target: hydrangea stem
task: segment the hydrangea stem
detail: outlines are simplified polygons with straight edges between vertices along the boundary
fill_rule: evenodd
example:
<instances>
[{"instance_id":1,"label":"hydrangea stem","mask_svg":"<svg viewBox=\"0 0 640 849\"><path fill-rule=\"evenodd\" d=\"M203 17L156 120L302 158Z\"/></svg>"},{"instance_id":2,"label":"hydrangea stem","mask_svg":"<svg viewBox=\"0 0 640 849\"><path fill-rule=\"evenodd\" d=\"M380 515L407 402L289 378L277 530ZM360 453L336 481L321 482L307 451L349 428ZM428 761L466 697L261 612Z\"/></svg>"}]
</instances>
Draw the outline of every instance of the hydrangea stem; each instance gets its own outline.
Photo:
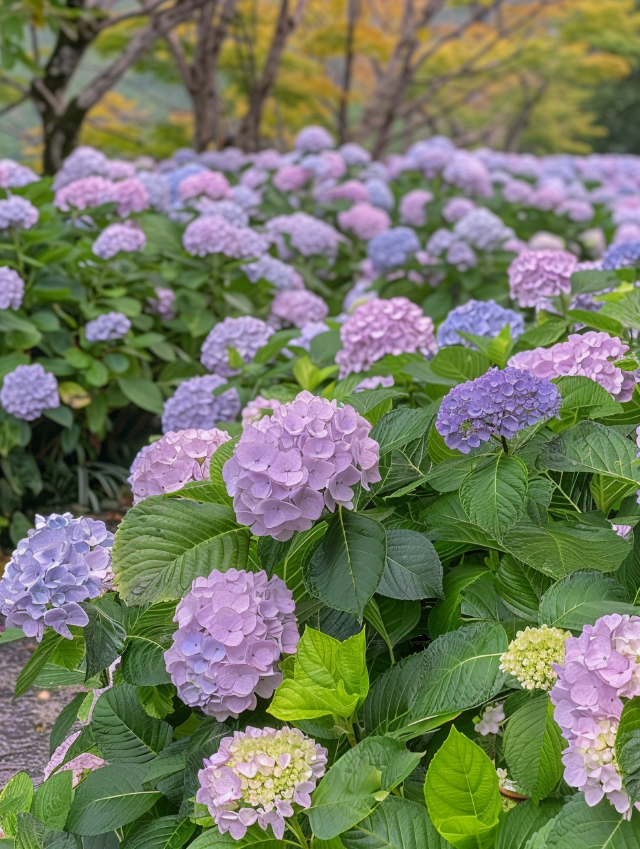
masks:
<instances>
[{"instance_id":1,"label":"hydrangea stem","mask_svg":"<svg viewBox=\"0 0 640 849\"><path fill-rule=\"evenodd\" d=\"M302 849L308 849L309 845L298 819L297 814L293 814L295 815L287 820L287 824L290 829L296 836Z\"/></svg>"}]
</instances>

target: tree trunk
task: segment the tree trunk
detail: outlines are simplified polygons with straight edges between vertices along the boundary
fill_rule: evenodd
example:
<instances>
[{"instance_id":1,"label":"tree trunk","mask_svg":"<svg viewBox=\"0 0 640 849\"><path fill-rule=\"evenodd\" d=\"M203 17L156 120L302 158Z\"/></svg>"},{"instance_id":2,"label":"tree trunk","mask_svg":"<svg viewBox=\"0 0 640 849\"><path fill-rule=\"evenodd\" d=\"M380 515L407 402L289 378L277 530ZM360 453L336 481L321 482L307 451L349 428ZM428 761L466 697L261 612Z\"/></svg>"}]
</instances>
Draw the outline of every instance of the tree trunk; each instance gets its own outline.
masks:
<instances>
[{"instance_id":1,"label":"tree trunk","mask_svg":"<svg viewBox=\"0 0 640 849\"><path fill-rule=\"evenodd\" d=\"M347 11L347 30L346 34L344 68L338 118L338 135L340 143L344 144L348 139L348 112L352 81L354 54L356 26L361 12L361 0L348 0Z\"/></svg>"}]
</instances>

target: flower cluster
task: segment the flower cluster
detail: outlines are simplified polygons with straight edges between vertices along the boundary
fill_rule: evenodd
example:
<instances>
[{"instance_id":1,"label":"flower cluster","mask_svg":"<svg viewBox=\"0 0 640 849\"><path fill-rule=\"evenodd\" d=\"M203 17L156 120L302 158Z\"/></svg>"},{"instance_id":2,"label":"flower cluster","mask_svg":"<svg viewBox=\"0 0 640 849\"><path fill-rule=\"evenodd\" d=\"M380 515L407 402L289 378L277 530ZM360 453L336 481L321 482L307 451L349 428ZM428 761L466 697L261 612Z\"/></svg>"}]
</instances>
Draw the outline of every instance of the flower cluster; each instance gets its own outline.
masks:
<instances>
[{"instance_id":1,"label":"flower cluster","mask_svg":"<svg viewBox=\"0 0 640 849\"><path fill-rule=\"evenodd\" d=\"M494 435L510 439L521 429L557 415L560 407L561 398L557 387L545 378L540 378L519 369L509 367L501 371L495 368L475 379L455 386L443 400L438 413L435 426L449 448L456 449L465 454L487 441Z\"/></svg>"},{"instance_id":2,"label":"flower cluster","mask_svg":"<svg viewBox=\"0 0 640 849\"><path fill-rule=\"evenodd\" d=\"M425 225L427 220L427 215L425 206L432 201L434 197L432 193L428 191L420 189L416 189L405 194L400 202L399 208L400 218L403 224L413 227L421 227Z\"/></svg>"},{"instance_id":3,"label":"flower cluster","mask_svg":"<svg viewBox=\"0 0 640 849\"><path fill-rule=\"evenodd\" d=\"M147 299L149 313L156 315L164 321L169 321L175 318L174 304L176 299L175 293L169 288L159 286L155 288L156 297L151 297Z\"/></svg>"},{"instance_id":4,"label":"flower cluster","mask_svg":"<svg viewBox=\"0 0 640 849\"><path fill-rule=\"evenodd\" d=\"M296 137L294 144L295 149L302 153L319 153L325 150L335 148L335 143L333 137L324 127L313 125L302 128Z\"/></svg>"},{"instance_id":5,"label":"flower cluster","mask_svg":"<svg viewBox=\"0 0 640 849\"><path fill-rule=\"evenodd\" d=\"M438 329L437 342L439 346L460 345L468 347L475 347L471 342L460 335L460 331L469 334L491 338L497 336L506 325L510 327L511 337L514 341L524 330L524 321L521 315L512 310L506 309L499 305L494 300L482 301L471 300L466 303L452 310Z\"/></svg>"},{"instance_id":6,"label":"flower cluster","mask_svg":"<svg viewBox=\"0 0 640 849\"><path fill-rule=\"evenodd\" d=\"M334 259L339 243L343 238L332 225L301 212L290 215L283 215L272 218L266 224L267 231L275 236L281 258L289 259L291 255L288 245L304 257L323 255L330 259ZM286 241L284 236L289 237Z\"/></svg>"},{"instance_id":7,"label":"flower cluster","mask_svg":"<svg viewBox=\"0 0 640 849\"><path fill-rule=\"evenodd\" d=\"M251 527L254 535L286 540L296 531L308 530L326 507L333 512L337 505L353 510L353 487L360 482L365 489L381 478L378 471L379 445L369 436L372 426L349 405L339 408L337 404L303 390L292 402L280 405L272 414L245 428L232 457L223 468L223 475L229 495L234 498L234 508L238 522Z\"/></svg>"},{"instance_id":8,"label":"flower cluster","mask_svg":"<svg viewBox=\"0 0 640 849\"><path fill-rule=\"evenodd\" d=\"M629 241L611 245L606 251L602 260L602 268L605 270L613 270L627 266L636 265L640 263L640 241Z\"/></svg>"},{"instance_id":9,"label":"flower cluster","mask_svg":"<svg viewBox=\"0 0 640 849\"><path fill-rule=\"evenodd\" d=\"M54 375L45 371L40 363L30 365L21 365L5 376L0 391L0 404L6 412L20 419L27 421L33 421L38 418L44 410L57 408L60 404L57 381Z\"/></svg>"},{"instance_id":10,"label":"flower cluster","mask_svg":"<svg viewBox=\"0 0 640 849\"><path fill-rule=\"evenodd\" d=\"M460 220L473 210L476 209L476 205L471 199L458 196L450 199L444 204L442 211L442 215L445 220L450 223L454 223Z\"/></svg>"},{"instance_id":11,"label":"flower cluster","mask_svg":"<svg viewBox=\"0 0 640 849\"><path fill-rule=\"evenodd\" d=\"M0 583L0 610L6 617L7 625L22 629L27 636L41 640L46 626L50 626L64 637L71 639L69 625L85 626L89 619L78 603L99 596L112 581L111 562L112 534L108 532L103 522L83 517L75 518L69 513L46 516L36 516L35 526L18 545L6 567Z\"/></svg>"},{"instance_id":12,"label":"flower cluster","mask_svg":"<svg viewBox=\"0 0 640 849\"><path fill-rule=\"evenodd\" d=\"M258 421L264 416L266 410L270 414L280 406L280 401L276 399L266 399L259 394L254 400L249 402L243 409L241 414L242 426L244 428L253 423Z\"/></svg>"},{"instance_id":13,"label":"flower cluster","mask_svg":"<svg viewBox=\"0 0 640 849\"><path fill-rule=\"evenodd\" d=\"M628 352L629 347L617 337L612 337L604 331L588 331L583 334L570 334L566 342L560 342L548 348L541 347L516 354L509 359L509 365L530 372L540 378L551 378L567 375L585 376L597 382L613 396L615 400L624 403L631 399L636 381L634 373L622 371L614 362Z\"/></svg>"},{"instance_id":14,"label":"flower cluster","mask_svg":"<svg viewBox=\"0 0 640 849\"><path fill-rule=\"evenodd\" d=\"M121 339L128 333L131 328L131 322L127 316L119 312L112 311L112 312L101 314L95 319L88 322L85 329L87 342L115 341Z\"/></svg>"},{"instance_id":15,"label":"flower cluster","mask_svg":"<svg viewBox=\"0 0 640 849\"><path fill-rule=\"evenodd\" d=\"M18 310L22 303L25 285L19 274L14 270L6 266L0 266L0 310L9 309Z\"/></svg>"},{"instance_id":16,"label":"flower cluster","mask_svg":"<svg viewBox=\"0 0 640 849\"><path fill-rule=\"evenodd\" d=\"M128 481L131 487L135 504L151 496L179 491L189 482L209 479L210 460L216 450L231 438L227 432L215 428L210 430L189 429L177 432L169 431L160 439L150 445L143 447L134 460L132 464Z\"/></svg>"},{"instance_id":17,"label":"flower cluster","mask_svg":"<svg viewBox=\"0 0 640 849\"><path fill-rule=\"evenodd\" d=\"M227 200L213 201L205 197L196 204L196 209L203 215L216 215L220 216L234 226L242 228L248 226L250 220L249 216L243 207L233 200Z\"/></svg>"},{"instance_id":18,"label":"flower cluster","mask_svg":"<svg viewBox=\"0 0 640 849\"><path fill-rule=\"evenodd\" d=\"M69 183L57 190L54 199L54 205L65 213L72 209L83 210L104 205L114 201L114 182L102 176L86 176Z\"/></svg>"},{"instance_id":19,"label":"flower cluster","mask_svg":"<svg viewBox=\"0 0 640 849\"><path fill-rule=\"evenodd\" d=\"M5 200L0 200L0 231L10 229L23 230L27 230L33 227L38 221L39 217L39 213L37 208L27 200L18 196L12 196Z\"/></svg>"},{"instance_id":20,"label":"flower cluster","mask_svg":"<svg viewBox=\"0 0 640 849\"><path fill-rule=\"evenodd\" d=\"M198 706L207 714L221 721L256 707L258 696L269 699L283 678L277 666L282 654L295 654L299 639L293 596L283 581L275 575L269 580L264 571L253 573L232 568L223 573L214 569L208 577L196 577L189 592L179 603L173 620L179 624L171 646L165 653L166 667L181 699L192 707Z\"/></svg>"},{"instance_id":21,"label":"flower cluster","mask_svg":"<svg viewBox=\"0 0 640 849\"><path fill-rule=\"evenodd\" d=\"M461 218L457 220L454 226L454 232L458 238L481 250L495 250L514 235L513 230L505 225L499 217L486 208L474 208Z\"/></svg>"},{"instance_id":22,"label":"flower cluster","mask_svg":"<svg viewBox=\"0 0 640 849\"><path fill-rule=\"evenodd\" d=\"M6 189L15 188L20 188L37 181L40 179L31 168L22 165L10 159L0 159L0 188Z\"/></svg>"},{"instance_id":23,"label":"flower cluster","mask_svg":"<svg viewBox=\"0 0 640 849\"><path fill-rule=\"evenodd\" d=\"M239 374L239 370L231 367L229 363L229 348L235 349L245 363L251 363L258 350L266 344L273 333L274 329L261 320L250 316L245 316L238 318L226 318L212 329L204 341L201 351L201 363L208 370L225 378Z\"/></svg>"},{"instance_id":24,"label":"flower cluster","mask_svg":"<svg viewBox=\"0 0 640 849\"><path fill-rule=\"evenodd\" d=\"M311 179L312 175L310 171L296 164L289 164L281 167L273 177L273 184L278 190L286 193L298 191Z\"/></svg>"},{"instance_id":25,"label":"flower cluster","mask_svg":"<svg viewBox=\"0 0 640 849\"><path fill-rule=\"evenodd\" d=\"M236 731L233 737L223 738L216 754L204 759L204 769L198 772L200 787L196 795L196 801L206 805L221 833L229 832L232 838L241 840L250 825L257 823L265 832L270 825L277 840L282 840L285 829L285 818L293 816L295 803L306 809L311 806L311 795L318 780L324 775L328 752L296 728L284 727L280 729L247 727L244 731Z\"/></svg>"},{"instance_id":26,"label":"flower cluster","mask_svg":"<svg viewBox=\"0 0 640 849\"><path fill-rule=\"evenodd\" d=\"M474 730L478 732L481 736L486 736L492 733L496 735L501 733L500 725L505 720L504 703L499 703L485 708L478 722L474 724Z\"/></svg>"},{"instance_id":27,"label":"flower cluster","mask_svg":"<svg viewBox=\"0 0 640 849\"><path fill-rule=\"evenodd\" d=\"M64 759L68 751L79 736L82 731L78 730L65 739L55 750L45 768L43 777L45 781L55 772L69 770L73 771L72 787L76 787L85 776L88 771L92 772L106 764L105 759L90 753L82 753L63 764Z\"/></svg>"},{"instance_id":28,"label":"flower cluster","mask_svg":"<svg viewBox=\"0 0 640 849\"><path fill-rule=\"evenodd\" d=\"M446 254L446 260L448 264L453 265L460 271L464 271L476 266L478 261L475 252L467 243L456 240L448 248Z\"/></svg>"},{"instance_id":29,"label":"flower cluster","mask_svg":"<svg viewBox=\"0 0 640 849\"><path fill-rule=\"evenodd\" d=\"M272 256L266 254L254 262L240 267L252 283L257 283L261 278L270 283L277 289L281 290L302 289L304 285L300 274L291 266Z\"/></svg>"},{"instance_id":30,"label":"flower cluster","mask_svg":"<svg viewBox=\"0 0 640 849\"><path fill-rule=\"evenodd\" d=\"M187 200L198 197L203 196L215 201L225 199L230 197L230 185L226 177L220 173L206 170L186 177L179 183L178 190L178 195L181 200Z\"/></svg>"},{"instance_id":31,"label":"flower cluster","mask_svg":"<svg viewBox=\"0 0 640 849\"><path fill-rule=\"evenodd\" d=\"M367 202L355 203L349 210L338 213L338 223L344 230L351 230L359 240L369 241L391 227L391 220L387 212Z\"/></svg>"},{"instance_id":32,"label":"flower cluster","mask_svg":"<svg viewBox=\"0 0 640 849\"><path fill-rule=\"evenodd\" d=\"M585 625L580 636L567 638L564 664L556 667L558 678L550 693L551 701L555 705L554 717L569 745L563 754L566 782L584 792L584 799L589 806L595 806L605 797L627 819L631 817L632 806L622 783L615 757L615 739L623 706L622 700L640 695L640 617L613 614L601 617L594 625Z\"/></svg>"},{"instance_id":33,"label":"flower cluster","mask_svg":"<svg viewBox=\"0 0 640 849\"><path fill-rule=\"evenodd\" d=\"M471 195L486 197L492 196L492 185L490 173L484 164L472 154L462 151L455 153L445 167L442 174L444 181L456 186Z\"/></svg>"},{"instance_id":34,"label":"flower cluster","mask_svg":"<svg viewBox=\"0 0 640 849\"><path fill-rule=\"evenodd\" d=\"M64 160L62 168L55 175L53 187L56 191L71 183L92 175L108 176L110 164L105 154L90 146L79 146Z\"/></svg>"},{"instance_id":35,"label":"flower cluster","mask_svg":"<svg viewBox=\"0 0 640 849\"><path fill-rule=\"evenodd\" d=\"M509 645L507 652L503 653L500 659L500 669L514 677L524 689L551 690L557 679L555 665L563 662L565 654L565 641L571 636L570 632L544 625L538 628L528 627L517 633L516 637Z\"/></svg>"},{"instance_id":36,"label":"flower cluster","mask_svg":"<svg viewBox=\"0 0 640 849\"><path fill-rule=\"evenodd\" d=\"M210 430L217 422L232 421L237 416L241 405L237 390L233 387L214 396L214 391L227 384L223 377L214 374L190 378L179 385L174 395L165 402L162 417L162 433L192 429Z\"/></svg>"},{"instance_id":37,"label":"flower cluster","mask_svg":"<svg viewBox=\"0 0 640 849\"><path fill-rule=\"evenodd\" d=\"M149 194L144 184L134 177L131 177L112 184L112 198L117 204L117 213L122 217L126 217L134 212L141 212L149 208L150 204L150 199Z\"/></svg>"},{"instance_id":38,"label":"flower cluster","mask_svg":"<svg viewBox=\"0 0 640 849\"><path fill-rule=\"evenodd\" d=\"M134 253L143 250L146 245L146 237L143 231L137 227L126 224L115 223L107 226L96 239L92 247L93 254L104 260L111 259L121 252Z\"/></svg>"},{"instance_id":39,"label":"flower cluster","mask_svg":"<svg viewBox=\"0 0 640 849\"><path fill-rule=\"evenodd\" d=\"M420 249L420 242L414 230L408 227L402 226L387 229L370 240L367 247L367 253L377 273L385 273L408 262Z\"/></svg>"},{"instance_id":40,"label":"flower cluster","mask_svg":"<svg viewBox=\"0 0 640 849\"><path fill-rule=\"evenodd\" d=\"M340 367L340 379L354 372L358 373L369 369L372 364L386 356L419 351L425 356L433 353L437 350L432 319L424 315L420 307L402 296L386 300L374 298L357 307L341 328L342 349L336 356L336 362Z\"/></svg>"},{"instance_id":41,"label":"flower cluster","mask_svg":"<svg viewBox=\"0 0 640 849\"><path fill-rule=\"evenodd\" d=\"M534 307L543 303L546 298L569 293L571 289L571 276L575 272L578 261L574 255L562 250L524 250L510 264L508 272L511 297L522 307Z\"/></svg>"},{"instance_id":42,"label":"flower cluster","mask_svg":"<svg viewBox=\"0 0 640 849\"><path fill-rule=\"evenodd\" d=\"M232 259L246 259L257 258L265 254L269 246L269 239L250 228L244 227L236 227L220 215L203 215L188 225L183 235L183 245L186 250L193 255L202 257L212 254L222 254Z\"/></svg>"},{"instance_id":43,"label":"flower cluster","mask_svg":"<svg viewBox=\"0 0 640 849\"><path fill-rule=\"evenodd\" d=\"M272 316L284 324L301 328L310 322L321 322L328 314L328 308L324 300L306 289L298 290L281 291L274 297L271 308Z\"/></svg>"}]
</instances>

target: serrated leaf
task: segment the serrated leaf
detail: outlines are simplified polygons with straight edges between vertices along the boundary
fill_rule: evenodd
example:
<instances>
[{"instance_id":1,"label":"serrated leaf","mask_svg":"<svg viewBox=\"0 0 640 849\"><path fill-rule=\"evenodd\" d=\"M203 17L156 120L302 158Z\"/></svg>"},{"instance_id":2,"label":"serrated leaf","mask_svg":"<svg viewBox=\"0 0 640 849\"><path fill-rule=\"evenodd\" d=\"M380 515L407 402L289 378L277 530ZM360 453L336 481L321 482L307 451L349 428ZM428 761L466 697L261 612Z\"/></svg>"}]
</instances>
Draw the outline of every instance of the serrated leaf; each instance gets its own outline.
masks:
<instances>
[{"instance_id":1,"label":"serrated leaf","mask_svg":"<svg viewBox=\"0 0 640 849\"><path fill-rule=\"evenodd\" d=\"M503 452L497 455L494 462L474 471L463 481L460 491L460 500L471 521L485 530L497 539L501 539L509 528L513 526L524 511L528 480L527 468L520 459Z\"/></svg>"},{"instance_id":2,"label":"serrated leaf","mask_svg":"<svg viewBox=\"0 0 640 849\"><path fill-rule=\"evenodd\" d=\"M635 817L632 822L627 822L605 798L596 807L589 807L581 794L577 794L565 805L555 818L546 838L546 843L539 849L595 849L640 849L640 825Z\"/></svg>"},{"instance_id":3,"label":"serrated leaf","mask_svg":"<svg viewBox=\"0 0 640 849\"><path fill-rule=\"evenodd\" d=\"M72 787L73 775L72 770L65 770L53 774L37 788L33 801L31 811L36 818L50 829L63 830L73 797L73 791Z\"/></svg>"},{"instance_id":4,"label":"serrated leaf","mask_svg":"<svg viewBox=\"0 0 640 849\"><path fill-rule=\"evenodd\" d=\"M427 536L410 530L394 529L387 531L387 554L383 576L377 589L378 594L398 599L418 599L443 597L442 578L442 567L436 551Z\"/></svg>"},{"instance_id":5,"label":"serrated leaf","mask_svg":"<svg viewBox=\"0 0 640 849\"><path fill-rule=\"evenodd\" d=\"M640 801L640 697L635 697L627 701L624 705L615 741L615 750L618 766L623 779L623 786L633 804Z\"/></svg>"},{"instance_id":6,"label":"serrated leaf","mask_svg":"<svg viewBox=\"0 0 640 849\"><path fill-rule=\"evenodd\" d=\"M151 760L170 743L172 734L171 726L164 722L150 717L143 709L138 699L135 686L125 684L107 689L98 699L93 711L92 726L96 742L104 758L110 763L135 764L145 763Z\"/></svg>"},{"instance_id":7,"label":"serrated leaf","mask_svg":"<svg viewBox=\"0 0 640 849\"><path fill-rule=\"evenodd\" d=\"M446 849L434 827L424 806L400 797L390 795L372 813L353 828L341 835L341 839L344 849Z\"/></svg>"},{"instance_id":8,"label":"serrated leaf","mask_svg":"<svg viewBox=\"0 0 640 849\"><path fill-rule=\"evenodd\" d=\"M562 777L563 769L561 754L564 747L561 732L553 718L553 708L546 694L529 701L515 712L509 719L504 734L504 754L509 770L509 774L524 794L530 796L536 804L550 793Z\"/></svg>"},{"instance_id":9,"label":"serrated leaf","mask_svg":"<svg viewBox=\"0 0 640 849\"><path fill-rule=\"evenodd\" d=\"M168 683L171 679L166 669L164 654L171 644L173 633L178 629L174 619L176 605L172 602L162 602L149 608L139 616L127 636L126 645L122 656L121 669L123 676L127 682L140 686L155 686Z\"/></svg>"},{"instance_id":10,"label":"serrated leaf","mask_svg":"<svg viewBox=\"0 0 640 849\"><path fill-rule=\"evenodd\" d=\"M168 816L154 820L138 829L131 838L123 844L123 849L181 849L189 839L196 828L195 824L187 819L180 819L174 816Z\"/></svg>"},{"instance_id":11,"label":"serrated leaf","mask_svg":"<svg viewBox=\"0 0 640 849\"><path fill-rule=\"evenodd\" d=\"M543 446L537 461L538 468L558 471L598 473L623 480L634 486L640 486L640 472L635 464L636 450L634 443L624 437L617 431L602 424L589 421L582 421Z\"/></svg>"},{"instance_id":12,"label":"serrated leaf","mask_svg":"<svg viewBox=\"0 0 640 849\"><path fill-rule=\"evenodd\" d=\"M126 632L121 622L121 612L120 607L114 600L107 597L95 599L92 603L84 603L82 606L90 621L84 628L86 652L86 681L108 667L122 654L125 644Z\"/></svg>"},{"instance_id":13,"label":"serrated leaf","mask_svg":"<svg viewBox=\"0 0 640 849\"><path fill-rule=\"evenodd\" d=\"M585 624L594 624L596 620L602 616L616 613L634 615L639 615L640 609L626 603L627 595L625 590L613 577L605 576L598 572L585 570L576 572L552 585L542 597L538 616L538 624L545 624L558 628L576 631L581 631Z\"/></svg>"}]
</instances>

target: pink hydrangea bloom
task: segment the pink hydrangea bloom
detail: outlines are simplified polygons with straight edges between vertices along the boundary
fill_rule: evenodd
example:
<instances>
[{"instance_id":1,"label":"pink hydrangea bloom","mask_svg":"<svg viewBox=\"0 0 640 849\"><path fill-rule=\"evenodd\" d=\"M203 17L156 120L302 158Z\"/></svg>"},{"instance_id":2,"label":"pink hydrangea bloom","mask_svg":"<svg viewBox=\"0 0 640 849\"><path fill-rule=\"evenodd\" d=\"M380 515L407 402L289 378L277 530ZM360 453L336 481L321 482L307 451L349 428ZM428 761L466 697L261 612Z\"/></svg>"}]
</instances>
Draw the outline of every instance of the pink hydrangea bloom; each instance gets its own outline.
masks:
<instances>
[{"instance_id":1,"label":"pink hydrangea bloom","mask_svg":"<svg viewBox=\"0 0 640 849\"><path fill-rule=\"evenodd\" d=\"M76 787L82 779L86 771L93 771L105 765L106 761L102 758L90 753L82 753L61 766L67 752L78 737L81 731L76 731L67 738L57 747L45 768L43 777L45 781L55 772L60 772L68 770L73 770L72 787Z\"/></svg>"},{"instance_id":2,"label":"pink hydrangea bloom","mask_svg":"<svg viewBox=\"0 0 640 849\"><path fill-rule=\"evenodd\" d=\"M545 298L566 294L571 291L571 276L576 269L577 258L569 252L558 250L528 250L520 253L511 263L508 270L511 297L522 307L533 307L543 302Z\"/></svg>"},{"instance_id":3,"label":"pink hydrangea bloom","mask_svg":"<svg viewBox=\"0 0 640 849\"><path fill-rule=\"evenodd\" d=\"M348 210L338 213L338 223L342 229L351 230L358 239L368 241L389 228L392 224L389 214L384 210L364 202L355 204Z\"/></svg>"},{"instance_id":4,"label":"pink hydrangea bloom","mask_svg":"<svg viewBox=\"0 0 640 849\"><path fill-rule=\"evenodd\" d=\"M269 238L247 227L236 227L220 215L205 215L191 222L187 227L183 235L183 244L185 249L193 255L202 257L211 254L219 253L233 259L246 259L257 258L265 254L269 246Z\"/></svg>"},{"instance_id":5,"label":"pink hydrangea bloom","mask_svg":"<svg viewBox=\"0 0 640 849\"><path fill-rule=\"evenodd\" d=\"M365 185L359 180L352 179L337 185L324 189L319 196L323 202L328 202L338 200L346 200L355 203L368 202L369 198L369 194Z\"/></svg>"},{"instance_id":6,"label":"pink hydrangea bloom","mask_svg":"<svg viewBox=\"0 0 640 849\"><path fill-rule=\"evenodd\" d=\"M312 176L310 171L298 165L292 164L281 166L273 178L273 184L278 190L286 193L298 191L309 181Z\"/></svg>"},{"instance_id":7,"label":"pink hydrangea bloom","mask_svg":"<svg viewBox=\"0 0 640 849\"><path fill-rule=\"evenodd\" d=\"M219 200L231 197L231 187L226 177L222 173L211 171L204 171L185 177L180 183L178 187L178 194L181 200L187 200L201 196L205 196L213 200Z\"/></svg>"},{"instance_id":8,"label":"pink hydrangea bloom","mask_svg":"<svg viewBox=\"0 0 640 849\"><path fill-rule=\"evenodd\" d=\"M243 409L241 414L242 424L243 428L258 421L264 416L266 410L270 414L279 407L281 402L276 399L266 399L259 394L254 400L249 402Z\"/></svg>"},{"instance_id":9,"label":"pink hydrangea bloom","mask_svg":"<svg viewBox=\"0 0 640 849\"><path fill-rule=\"evenodd\" d=\"M117 202L117 213L122 217L126 217L133 212L141 212L149 208L150 204L149 194L145 186L137 179L132 177L113 184L112 193L113 200Z\"/></svg>"},{"instance_id":10,"label":"pink hydrangea bloom","mask_svg":"<svg viewBox=\"0 0 640 849\"><path fill-rule=\"evenodd\" d=\"M146 245L146 237L143 231L137 227L126 224L111 224L105 228L95 241L92 247L93 254L104 260L109 260L121 252L132 253L143 250Z\"/></svg>"},{"instance_id":11,"label":"pink hydrangea bloom","mask_svg":"<svg viewBox=\"0 0 640 849\"><path fill-rule=\"evenodd\" d=\"M56 192L54 199L54 206L66 212L73 208L80 210L101 206L114 200L114 183L110 180L100 176L88 176L72 182L65 185Z\"/></svg>"},{"instance_id":12,"label":"pink hydrangea bloom","mask_svg":"<svg viewBox=\"0 0 640 849\"><path fill-rule=\"evenodd\" d=\"M320 322L327 317L329 310L324 299L305 289L300 290L284 290L277 293L273 300L271 310L272 316L281 323L301 328L311 322Z\"/></svg>"},{"instance_id":13,"label":"pink hydrangea bloom","mask_svg":"<svg viewBox=\"0 0 640 849\"><path fill-rule=\"evenodd\" d=\"M291 257L291 252L283 235L287 234L290 247L304 256L324 255L331 260L335 257L339 243L345 240L332 225L304 213L299 212L289 215L277 216L269 220L266 225L267 231L275 235L280 257L286 260Z\"/></svg>"},{"instance_id":14,"label":"pink hydrangea bloom","mask_svg":"<svg viewBox=\"0 0 640 849\"><path fill-rule=\"evenodd\" d=\"M471 199L463 197L454 197L446 202L442 210L442 214L445 220L449 223L454 223L462 219L470 212L476 208L476 204Z\"/></svg>"},{"instance_id":15,"label":"pink hydrangea bloom","mask_svg":"<svg viewBox=\"0 0 640 849\"><path fill-rule=\"evenodd\" d=\"M445 181L454 185L472 195L484 197L492 197L492 183L490 173L484 164L472 154L465 151L457 151L444 169L442 175Z\"/></svg>"},{"instance_id":16,"label":"pink hydrangea bloom","mask_svg":"<svg viewBox=\"0 0 640 849\"><path fill-rule=\"evenodd\" d=\"M427 220L427 216L425 206L433 200L433 194L425 190L417 189L407 193L400 201L399 209L401 222L414 227L421 227L425 225Z\"/></svg>"}]
</instances>

